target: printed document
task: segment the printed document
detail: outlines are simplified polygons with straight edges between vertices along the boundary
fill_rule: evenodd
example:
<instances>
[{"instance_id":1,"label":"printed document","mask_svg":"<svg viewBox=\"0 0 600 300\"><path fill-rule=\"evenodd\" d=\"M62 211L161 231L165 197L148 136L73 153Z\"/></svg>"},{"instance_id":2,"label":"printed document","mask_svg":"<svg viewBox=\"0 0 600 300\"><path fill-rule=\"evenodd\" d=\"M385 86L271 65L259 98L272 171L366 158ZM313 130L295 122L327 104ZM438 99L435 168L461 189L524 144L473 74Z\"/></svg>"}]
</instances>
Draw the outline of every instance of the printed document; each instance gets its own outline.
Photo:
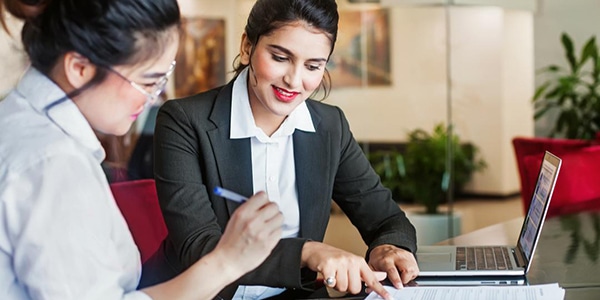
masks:
<instances>
[{"instance_id":1,"label":"printed document","mask_svg":"<svg viewBox=\"0 0 600 300\"><path fill-rule=\"evenodd\" d=\"M551 284L520 286L470 286L438 287L408 287L398 290L390 286L385 286L395 300L407 299L418 300L452 300L454 299L467 300L471 299L476 300L484 299L493 300L564 300L565 292L557 283ZM373 292L364 300L374 300L383 299Z\"/></svg>"}]
</instances>

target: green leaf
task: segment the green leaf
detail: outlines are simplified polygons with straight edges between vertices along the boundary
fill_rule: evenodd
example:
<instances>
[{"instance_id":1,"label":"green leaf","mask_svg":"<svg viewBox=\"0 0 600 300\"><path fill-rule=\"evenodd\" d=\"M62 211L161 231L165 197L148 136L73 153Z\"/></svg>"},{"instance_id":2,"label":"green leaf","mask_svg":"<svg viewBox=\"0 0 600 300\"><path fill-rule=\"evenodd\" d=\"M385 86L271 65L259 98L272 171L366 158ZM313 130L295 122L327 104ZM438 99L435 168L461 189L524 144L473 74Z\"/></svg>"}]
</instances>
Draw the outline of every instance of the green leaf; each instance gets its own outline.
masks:
<instances>
[{"instance_id":1,"label":"green leaf","mask_svg":"<svg viewBox=\"0 0 600 300\"><path fill-rule=\"evenodd\" d=\"M551 109L554 107L550 106L547 106L542 109L538 111L534 114L534 119L538 119L544 115Z\"/></svg>"},{"instance_id":2,"label":"green leaf","mask_svg":"<svg viewBox=\"0 0 600 300\"><path fill-rule=\"evenodd\" d=\"M566 88L562 84L549 91L546 95L545 93L544 98L549 99L555 98L563 95Z\"/></svg>"},{"instance_id":3,"label":"green leaf","mask_svg":"<svg viewBox=\"0 0 600 300\"><path fill-rule=\"evenodd\" d=\"M565 50L565 54L570 67L571 67L572 72L576 73L578 69L576 59L574 53L574 48L572 40L569 36L568 34L564 33L561 36L561 41Z\"/></svg>"},{"instance_id":4,"label":"green leaf","mask_svg":"<svg viewBox=\"0 0 600 300\"><path fill-rule=\"evenodd\" d=\"M443 174L441 186L442 191L447 192L449 188L450 182L450 176L449 172L445 171Z\"/></svg>"},{"instance_id":5,"label":"green leaf","mask_svg":"<svg viewBox=\"0 0 600 300\"><path fill-rule=\"evenodd\" d=\"M396 156L396 161L398 172L398 174L402 177L406 176L406 169L403 156L399 154L399 155Z\"/></svg>"},{"instance_id":6,"label":"green leaf","mask_svg":"<svg viewBox=\"0 0 600 300\"><path fill-rule=\"evenodd\" d=\"M540 97L546 90L550 85L552 83L549 81L547 81L541 85L536 89L533 99L533 101L538 100Z\"/></svg>"},{"instance_id":7,"label":"green leaf","mask_svg":"<svg viewBox=\"0 0 600 300\"><path fill-rule=\"evenodd\" d=\"M535 71L535 74L538 75L548 73L556 73L564 70L563 69L563 68L557 65L550 65L539 69Z\"/></svg>"},{"instance_id":8,"label":"green leaf","mask_svg":"<svg viewBox=\"0 0 600 300\"><path fill-rule=\"evenodd\" d=\"M597 48L596 44L595 37L591 37L586 43L582 51L580 61L578 65L578 69L580 69L585 63L589 58L597 57Z\"/></svg>"}]
</instances>

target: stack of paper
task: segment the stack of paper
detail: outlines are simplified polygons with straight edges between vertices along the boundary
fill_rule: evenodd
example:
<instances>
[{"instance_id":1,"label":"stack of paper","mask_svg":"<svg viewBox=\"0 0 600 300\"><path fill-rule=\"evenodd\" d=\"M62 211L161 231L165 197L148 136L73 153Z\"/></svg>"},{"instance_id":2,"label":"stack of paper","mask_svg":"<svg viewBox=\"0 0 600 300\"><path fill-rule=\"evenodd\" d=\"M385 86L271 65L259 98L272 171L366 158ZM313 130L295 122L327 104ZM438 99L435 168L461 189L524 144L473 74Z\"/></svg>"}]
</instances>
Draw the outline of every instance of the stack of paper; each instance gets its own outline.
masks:
<instances>
[{"instance_id":1,"label":"stack of paper","mask_svg":"<svg viewBox=\"0 0 600 300\"><path fill-rule=\"evenodd\" d=\"M563 300L566 292L556 283L553 284L523 286L463 286L457 287L408 287L398 290L389 286L385 286L394 299L429 300L449 300L456 299L467 300L471 299L478 300L482 299L493 300L518 300L522 299L533 300ZM371 293L365 300L383 299L374 293Z\"/></svg>"}]
</instances>

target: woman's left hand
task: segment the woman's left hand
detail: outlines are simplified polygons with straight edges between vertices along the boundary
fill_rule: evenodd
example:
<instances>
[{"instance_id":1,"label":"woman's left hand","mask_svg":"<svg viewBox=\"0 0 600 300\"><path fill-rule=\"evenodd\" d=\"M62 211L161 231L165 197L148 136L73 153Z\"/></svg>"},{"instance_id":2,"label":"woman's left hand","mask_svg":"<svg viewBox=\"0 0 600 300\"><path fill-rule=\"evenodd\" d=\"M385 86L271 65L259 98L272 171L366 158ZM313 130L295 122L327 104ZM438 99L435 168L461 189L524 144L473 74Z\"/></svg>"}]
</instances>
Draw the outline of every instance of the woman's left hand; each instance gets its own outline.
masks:
<instances>
[{"instance_id":1,"label":"woman's left hand","mask_svg":"<svg viewBox=\"0 0 600 300\"><path fill-rule=\"evenodd\" d=\"M386 272L388 278L396 289L402 288L404 284L406 284L415 278L419 275L419 270L414 254L401 248L391 245L386 244L375 247L370 253L369 258L369 265L373 270Z\"/></svg>"}]
</instances>

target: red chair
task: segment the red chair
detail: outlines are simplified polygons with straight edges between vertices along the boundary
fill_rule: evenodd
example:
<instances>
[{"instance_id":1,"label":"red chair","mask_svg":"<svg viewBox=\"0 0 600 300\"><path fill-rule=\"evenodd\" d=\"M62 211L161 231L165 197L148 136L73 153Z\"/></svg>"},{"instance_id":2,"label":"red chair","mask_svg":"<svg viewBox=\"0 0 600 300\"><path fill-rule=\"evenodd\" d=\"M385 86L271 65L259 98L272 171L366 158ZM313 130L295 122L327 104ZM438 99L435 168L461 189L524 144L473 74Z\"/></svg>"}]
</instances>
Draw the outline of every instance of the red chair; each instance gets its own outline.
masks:
<instances>
[{"instance_id":1,"label":"red chair","mask_svg":"<svg viewBox=\"0 0 600 300\"><path fill-rule=\"evenodd\" d=\"M513 139L513 143L520 177L522 202L524 211L528 210L535 186L544 151L549 151L561 158L563 161L547 216L547 217L587 210L595 210L600 209L600 175L600 146L594 146L595 142L582 140L542 138L532 138L518 137Z\"/></svg>"},{"instance_id":2,"label":"red chair","mask_svg":"<svg viewBox=\"0 0 600 300\"><path fill-rule=\"evenodd\" d=\"M166 238L168 232L161 212L155 187L155 183L153 179L138 180L118 182L109 184L116 202L124 217L132 234L134 240L140 252L142 263L146 262L157 250L162 242Z\"/></svg>"}]
</instances>

